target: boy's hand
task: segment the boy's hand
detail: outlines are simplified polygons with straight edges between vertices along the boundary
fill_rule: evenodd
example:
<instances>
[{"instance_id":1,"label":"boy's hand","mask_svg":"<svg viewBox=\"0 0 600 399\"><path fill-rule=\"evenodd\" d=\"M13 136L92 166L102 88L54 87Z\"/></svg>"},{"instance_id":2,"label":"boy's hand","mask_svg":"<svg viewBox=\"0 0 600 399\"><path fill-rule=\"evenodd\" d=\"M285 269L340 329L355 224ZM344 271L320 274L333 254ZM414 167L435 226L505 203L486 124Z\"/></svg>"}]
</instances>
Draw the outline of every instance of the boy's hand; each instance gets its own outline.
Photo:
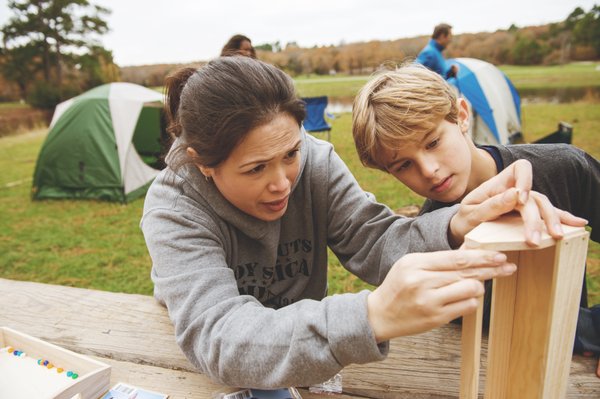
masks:
<instances>
[{"instance_id":1,"label":"boy's hand","mask_svg":"<svg viewBox=\"0 0 600 399\"><path fill-rule=\"evenodd\" d=\"M586 220L572 215L568 212L557 209L550 202L546 196L531 190L532 173L530 161L518 160L498 174L482 184L466 196L461 202L459 211L452 219L450 223L449 241L452 246L457 246L464 241L464 235L482 222L496 219L503 214L516 210L520 213L524 221L526 242L530 245L535 246L539 244L544 224L550 236L558 239L562 238L562 233L561 223L574 226L585 226Z\"/></svg>"},{"instance_id":2,"label":"boy's hand","mask_svg":"<svg viewBox=\"0 0 600 399\"><path fill-rule=\"evenodd\" d=\"M483 295L484 287L481 281L512 274L516 269L515 265L507 262L506 255L495 251L481 250L456 250L425 253L416 253L405 255L393 265L382 284L367 297L368 319L378 343L395 337L421 333L442 325L456 318L473 312L477 307L477 298Z\"/></svg>"}]
</instances>

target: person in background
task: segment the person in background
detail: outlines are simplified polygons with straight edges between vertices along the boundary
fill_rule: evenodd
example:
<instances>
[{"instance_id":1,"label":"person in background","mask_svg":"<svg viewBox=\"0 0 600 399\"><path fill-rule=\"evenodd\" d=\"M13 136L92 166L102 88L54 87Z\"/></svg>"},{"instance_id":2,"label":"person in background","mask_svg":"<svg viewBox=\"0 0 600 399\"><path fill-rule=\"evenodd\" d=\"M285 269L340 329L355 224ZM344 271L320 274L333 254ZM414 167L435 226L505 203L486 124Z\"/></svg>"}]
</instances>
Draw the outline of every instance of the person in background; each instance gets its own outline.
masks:
<instances>
[{"instance_id":1,"label":"person in background","mask_svg":"<svg viewBox=\"0 0 600 399\"><path fill-rule=\"evenodd\" d=\"M446 61L442 53L445 48L449 45L452 40L452 26L445 23L441 23L435 27L431 38L426 45L417 56L416 61L445 78L455 77L458 73L459 67L457 64Z\"/></svg>"},{"instance_id":2,"label":"person in background","mask_svg":"<svg viewBox=\"0 0 600 399\"><path fill-rule=\"evenodd\" d=\"M457 97L453 88L437 74L417 64L411 63L392 71L385 71L375 75L357 94L353 109L353 135L359 156L363 164L391 174L409 188L427 199L421 210L421 215L459 203L481 184L507 168L517 167L519 162L529 161L533 170L533 190L544 195L557 207L589 221L592 241L600 242L600 163L592 156L574 146L563 144L531 144L484 146L475 145L468 133L469 121L468 105L464 99ZM575 351L579 353L592 352L600 356L600 307L588 308L586 284L584 279L576 336ZM489 325L492 281L486 283L486 292L484 298L484 328ZM600 376L600 366L596 374Z\"/></svg>"},{"instance_id":3,"label":"person in background","mask_svg":"<svg viewBox=\"0 0 600 399\"><path fill-rule=\"evenodd\" d=\"M151 273L156 300L166 305L178 343L192 364L214 380L225 385L250 388L275 388L311 385L325 381L350 364L380 361L387 356L390 338L423 332L474 311L483 292L482 280L512 274L517 267L496 251L454 249L462 243L465 234L481 222L517 208L524 217L529 237L540 231L542 217L554 235L561 235L553 228L562 218L547 201L535 201L529 170L508 169L483 185L456 207L443 209L414 219L402 218L364 192L330 143L312 137L300 127L305 115L304 104L295 91L293 80L276 67L247 57L221 57L198 69L184 68L167 79L166 111L170 121L169 130L176 138L166 159L167 167L156 177L146 196L141 226L153 264ZM374 290L328 296L328 248L332 250L346 269L378 288Z\"/></svg>"},{"instance_id":4,"label":"person in background","mask_svg":"<svg viewBox=\"0 0 600 399\"><path fill-rule=\"evenodd\" d=\"M221 56L241 55L253 58L256 58L256 53L254 48L249 38L245 36L240 34L236 34L229 39L222 49Z\"/></svg>"}]
</instances>

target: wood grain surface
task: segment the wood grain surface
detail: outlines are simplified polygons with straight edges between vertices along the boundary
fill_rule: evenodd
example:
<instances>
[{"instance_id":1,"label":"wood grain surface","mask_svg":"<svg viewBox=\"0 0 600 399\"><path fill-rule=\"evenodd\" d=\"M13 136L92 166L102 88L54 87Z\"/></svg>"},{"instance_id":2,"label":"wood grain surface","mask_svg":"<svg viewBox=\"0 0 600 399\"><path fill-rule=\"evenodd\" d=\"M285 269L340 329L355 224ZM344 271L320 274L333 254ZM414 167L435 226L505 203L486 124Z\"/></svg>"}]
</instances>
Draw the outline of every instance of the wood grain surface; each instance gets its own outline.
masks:
<instances>
[{"instance_id":1,"label":"wood grain surface","mask_svg":"<svg viewBox=\"0 0 600 399\"><path fill-rule=\"evenodd\" d=\"M212 382L193 367L175 343L172 326L165 309L150 296L116 293L28 282L0 279L0 326L6 326L82 354L94 357L112 366L111 383L122 382L169 394L171 399L213 398L213 394L227 389ZM389 355L385 361L363 365L351 365L342 371L344 395L332 396L338 399L365 398L390 398L435 399L458 397L460 365L460 327L448 325L423 334L395 339L391 342ZM571 364L567 398L600 398L600 380L594 375L596 359L575 356ZM485 335L482 344L482 365L479 391L482 396L485 383L485 367L487 356L487 340ZM331 396L315 394L300 390L304 399L333 398Z\"/></svg>"}]
</instances>

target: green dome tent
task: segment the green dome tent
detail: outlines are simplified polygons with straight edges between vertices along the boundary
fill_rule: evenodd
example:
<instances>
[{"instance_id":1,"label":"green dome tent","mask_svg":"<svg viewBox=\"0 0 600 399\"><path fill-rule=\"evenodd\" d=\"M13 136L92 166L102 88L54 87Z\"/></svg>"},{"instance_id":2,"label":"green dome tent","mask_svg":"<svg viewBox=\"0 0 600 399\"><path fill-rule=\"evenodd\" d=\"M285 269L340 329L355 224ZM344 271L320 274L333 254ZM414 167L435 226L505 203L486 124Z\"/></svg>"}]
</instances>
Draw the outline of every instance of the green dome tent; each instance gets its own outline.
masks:
<instances>
[{"instance_id":1,"label":"green dome tent","mask_svg":"<svg viewBox=\"0 0 600 399\"><path fill-rule=\"evenodd\" d=\"M50 130L39 154L34 173L32 195L33 199L77 198L127 202L145 194L150 183L159 172L158 163L163 135L161 125L162 94L135 84L127 83L110 83L98 87L57 105L50 126Z\"/></svg>"}]
</instances>

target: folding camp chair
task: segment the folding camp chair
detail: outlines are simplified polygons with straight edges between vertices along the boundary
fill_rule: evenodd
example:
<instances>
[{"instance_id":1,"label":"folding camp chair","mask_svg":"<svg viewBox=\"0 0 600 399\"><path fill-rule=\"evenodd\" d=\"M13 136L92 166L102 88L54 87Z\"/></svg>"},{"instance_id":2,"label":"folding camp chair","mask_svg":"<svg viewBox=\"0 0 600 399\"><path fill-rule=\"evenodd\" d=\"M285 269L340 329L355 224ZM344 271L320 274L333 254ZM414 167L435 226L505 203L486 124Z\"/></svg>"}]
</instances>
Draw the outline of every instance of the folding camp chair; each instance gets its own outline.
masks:
<instances>
[{"instance_id":1,"label":"folding camp chair","mask_svg":"<svg viewBox=\"0 0 600 399\"><path fill-rule=\"evenodd\" d=\"M327 96L322 96L318 97L307 97L301 99L305 102L306 116L303 125L306 131L311 133L318 132L327 132L327 140L330 141L330 136L331 126L325 120L325 112L328 102Z\"/></svg>"},{"instance_id":2,"label":"folding camp chair","mask_svg":"<svg viewBox=\"0 0 600 399\"><path fill-rule=\"evenodd\" d=\"M572 144L573 126L565 122L559 122L557 131L556 131L533 142L536 144L558 143Z\"/></svg>"}]
</instances>

